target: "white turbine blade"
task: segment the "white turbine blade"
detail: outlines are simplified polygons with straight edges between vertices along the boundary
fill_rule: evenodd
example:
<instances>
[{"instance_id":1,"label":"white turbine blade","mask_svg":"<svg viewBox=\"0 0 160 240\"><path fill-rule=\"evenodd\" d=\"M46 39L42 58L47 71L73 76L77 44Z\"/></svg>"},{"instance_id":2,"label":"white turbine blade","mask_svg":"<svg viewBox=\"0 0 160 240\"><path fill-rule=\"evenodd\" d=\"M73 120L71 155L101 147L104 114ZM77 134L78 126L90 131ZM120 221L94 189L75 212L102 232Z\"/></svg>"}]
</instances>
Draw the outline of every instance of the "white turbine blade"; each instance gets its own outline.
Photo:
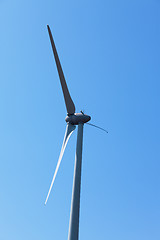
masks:
<instances>
[{"instance_id":1,"label":"white turbine blade","mask_svg":"<svg viewBox=\"0 0 160 240\"><path fill-rule=\"evenodd\" d=\"M70 95L65 79L62 68L58 55L53 38L49 25L47 25L49 35L52 48L56 64L59 76L62 89L63 93L66 106L67 110L68 115L69 114L71 114L75 113L75 106L73 101Z\"/></svg>"},{"instance_id":2,"label":"white turbine blade","mask_svg":"<svg viewBox=\"0 0 160 240\"><path fill-rule=\"evenodd\" d=\"M60 154L56 168L51 184L49 190L45 203L45 206L47 202L51 191L52 187L58 171L60 165L64 152L65 149L68 141L72 133L75 129L76 127L73 125L69 123L70 124L67 124L66 130L62 146Z\"/></svg>"},{"instance_id":3,"label":"white turbine blade","mask_svg":"<svg viewBox=\"0 0 160 240\"><path fill-rule=\"evenodd\" d=\"M108 132L108 131L100 127L90 123L85 123L91 126L95 127L106 132L107 134Z\"/></svg>"}]
</instances>

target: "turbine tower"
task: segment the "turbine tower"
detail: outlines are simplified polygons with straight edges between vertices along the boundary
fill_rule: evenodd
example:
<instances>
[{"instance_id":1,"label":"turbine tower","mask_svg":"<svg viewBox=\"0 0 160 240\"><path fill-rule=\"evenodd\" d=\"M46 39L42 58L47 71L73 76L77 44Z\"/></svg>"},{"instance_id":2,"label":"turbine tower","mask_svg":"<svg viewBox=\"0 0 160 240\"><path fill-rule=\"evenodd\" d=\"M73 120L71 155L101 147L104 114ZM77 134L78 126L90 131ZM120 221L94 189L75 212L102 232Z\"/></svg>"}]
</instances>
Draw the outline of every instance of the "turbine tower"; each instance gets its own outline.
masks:
<instances>
[{"instance_id":1,"label":"turbine tower","mask_svg":"<svg viewBox=\"0 0 160 240\"><path fill-rule=\"evenodd\" d=\"M47 25L49 35L52 48L57 68L64 97L67 113L65 120L67 122L67 126L60 154L54 175L51 183L47 197L45 203L46 204L48 200L53 184L59 168L67 143L71 135L75 129L77 124L78 126L77 140L76 151L75 159L74 176L73 181L72 198L71 205L70 220L69 227L68 240L78 240L79 230L79 221L80 199L81 177L82 154L83 136L83 129L84 123L87 123L92 118L81 111L81 113L75 113L75 106L73 101L70 95L65 79L63 72L57 52L55 45L49 25ZM89 125L91 125L98 128L100 127L98 127L92 124ZM105 130L101 128L100 129L105 131Z\"/></svg>"}]
</instances>

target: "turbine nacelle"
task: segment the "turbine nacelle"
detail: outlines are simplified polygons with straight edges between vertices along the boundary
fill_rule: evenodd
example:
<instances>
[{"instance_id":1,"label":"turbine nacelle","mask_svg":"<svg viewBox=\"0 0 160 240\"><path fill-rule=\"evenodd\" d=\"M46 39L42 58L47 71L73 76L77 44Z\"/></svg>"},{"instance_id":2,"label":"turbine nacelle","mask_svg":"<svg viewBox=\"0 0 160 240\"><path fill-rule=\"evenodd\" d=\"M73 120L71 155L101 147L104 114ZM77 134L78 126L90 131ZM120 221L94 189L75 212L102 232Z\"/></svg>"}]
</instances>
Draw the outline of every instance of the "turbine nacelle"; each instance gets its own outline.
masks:
<instances>
[{"instance_id":1,"label":"turbine nacelle","mask_svg":"<svg viewBox=\"0 0 160 240\"><path fill-rule=\"evenodd\" d=\"M65 119L66 122L71 124L74 125L78 125L80 123L86 123L91 120L91 117L90 116L83 113L76 113L68 115L67 116Z\"/></svg>"}]
</instances>

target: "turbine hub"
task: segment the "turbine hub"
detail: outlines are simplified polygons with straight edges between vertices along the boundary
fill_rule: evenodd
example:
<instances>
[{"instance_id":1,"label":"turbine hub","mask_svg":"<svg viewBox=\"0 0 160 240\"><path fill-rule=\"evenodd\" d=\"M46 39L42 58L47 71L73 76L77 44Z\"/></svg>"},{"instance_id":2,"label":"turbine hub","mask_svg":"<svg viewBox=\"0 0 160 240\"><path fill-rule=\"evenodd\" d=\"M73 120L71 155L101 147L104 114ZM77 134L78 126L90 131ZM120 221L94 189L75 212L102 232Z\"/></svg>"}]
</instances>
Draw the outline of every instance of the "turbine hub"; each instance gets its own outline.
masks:
<instances>
[{"instance_id":1,"label":"turbine hub","mask_svg":"<svg viewBox=\"0 0 160 240\"><path fill-rule=\"evenodd\" d=\"M75 114L67 115L67 117L65 119L66 122L68 123L68 122L72 124L73 125L78 125L80 123L85 123L91 120L91 117L88 115L81 113L73 113Z\"/></svg>"}]
</instances>

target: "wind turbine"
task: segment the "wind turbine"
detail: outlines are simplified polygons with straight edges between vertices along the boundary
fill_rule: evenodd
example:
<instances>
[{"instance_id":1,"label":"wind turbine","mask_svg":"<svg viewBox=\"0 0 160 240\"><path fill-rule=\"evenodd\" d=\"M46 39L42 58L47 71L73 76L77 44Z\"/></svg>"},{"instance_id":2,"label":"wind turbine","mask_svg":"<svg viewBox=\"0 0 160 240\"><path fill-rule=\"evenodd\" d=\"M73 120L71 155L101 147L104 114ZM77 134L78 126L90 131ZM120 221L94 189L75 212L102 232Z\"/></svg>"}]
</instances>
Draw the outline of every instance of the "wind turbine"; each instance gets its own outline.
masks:
<instances>
[{"instance_id":1,"label":"wind turbine","mask_svg":"<svg viewBox=\"0 0 160 240\"><path fill-rule=\"evenodd\" d=\"M71 207L70 218L69 229L68 240L78 240L79 230L79 220L80 198L81 176L82 153L83 135L83 129L84 123L87 123L91 118L90 116L85 114L81 111L81 113L75 113L75 106L73 101L70 95L65 79L63 72L57 52L55 45L49 25L47 25L49 35L53 52L58 72L62 89L66 107L67 111L67 115L65 119L67 123L66 131L65 134L60 154L54 175L51 183L47 197L45 203L46 204L48 200L51 190L57 174L68 140L75 129L77 124L78 126L77 141L76 150L75 161L74 174L73 183L72 196ZM99 128L99 127L92 124L89 124L95 127ZM104 129L100 128L101 129L105 131Z\"/></svg>"}]
</instances>

